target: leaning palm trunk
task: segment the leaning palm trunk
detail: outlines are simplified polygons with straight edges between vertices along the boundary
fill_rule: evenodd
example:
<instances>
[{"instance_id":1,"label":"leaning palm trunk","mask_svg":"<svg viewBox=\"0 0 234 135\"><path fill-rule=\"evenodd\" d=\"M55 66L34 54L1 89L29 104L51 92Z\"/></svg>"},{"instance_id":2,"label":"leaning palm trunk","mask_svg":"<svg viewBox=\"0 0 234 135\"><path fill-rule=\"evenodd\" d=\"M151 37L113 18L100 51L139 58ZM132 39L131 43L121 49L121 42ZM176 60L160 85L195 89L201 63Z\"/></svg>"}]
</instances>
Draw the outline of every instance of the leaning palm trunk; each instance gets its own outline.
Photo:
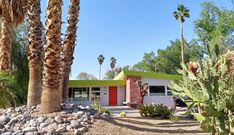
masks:
<instances>
[{"instance_id":1,"label":"leaning palm trunk","mask_svg":"<svg viewBox=\"0 0 234 135\"><path fill-rule=\"evenodd\" d=\"M3 72L10 72L11 70L11 48L12 36L11 38L12 34L12 27L10 23L9 24L9 19L6 17L2 17L1 21L2 21L1 31L0 48L0 71Z\"/></svg>"},{"instance_id":2,"label":"leaning palm trunk","mask_svg":"<svg viewBox=\"0 0 234 135\"><path fill-rule=\"evenodd\" d=\"M29 71L30 72L29 76L28 93L27 105L30 106L34 106L39 104L40 103L41 91L41 72L40 68L42 59L41 55L43 46L42 45L42 28L40 18L40 0L28 0L29 7L28 12L28 44L29 42L28 49Z\"/></svg>"},{"instance_id":3,"label":"leaning palm trunk","mask_svg":"<svg viewBox=\"0 0 234 135\"><path fill-rule=\"evenodd\" d=\"M41 102L41 112L44 113L49 113L53 112L60 111L60 107L61 97L60 90L61 70L60 71L61 63L61 56L60 58L61 50L61 7L62 1L60 0L49 0L47 1L46 20L46 37L44 62L44 66L43 75L44 75L43 82L43 86Z\"/></svg>"},{"instance_id":4,"label":"leaning palm trunk","mask_svg":"<svg viewBox=\"0 0 234 135\"><path fill-rule=\"evenodd\" d=\"M2 26L0 40L0 72L10 72L11 70L11 44L12 36L11 38L12 32L12 25L16 25L22 22L23 22L25 13L26 13L27 9L27 0L0 0L0 17L2 22Z\"/></svg>"},{"instance_id":5,"label":"leaning palm trunk","mask_svg":"<svg viewBox=\"0 0 234 135\"><path fill-rule=\"evenodd\" d=\"M184 65L184 43L183 30L183 23L181 21L181 60L183 61L181 61Z\"/></svg>"},{"instance_id":6,"label":"leaning palm trunk","mask_svg":"<svg viewBox=\"0 0 234 135\"><path fill-rule=\"evenodd\" d=\"M66 32L65 36L63 49L64 57L62 62L63 66L62 67L62 83L61 81L62 96L63 102L65 102L67 98L68 94L68 89L69 75L71 70L71 66L73 62L73 55L75 47L76 34L78 19L80 7L79 4L80 4L80 0L70 0L70 4L69 7L67 25Z\"/></svg>"}]
</instances>

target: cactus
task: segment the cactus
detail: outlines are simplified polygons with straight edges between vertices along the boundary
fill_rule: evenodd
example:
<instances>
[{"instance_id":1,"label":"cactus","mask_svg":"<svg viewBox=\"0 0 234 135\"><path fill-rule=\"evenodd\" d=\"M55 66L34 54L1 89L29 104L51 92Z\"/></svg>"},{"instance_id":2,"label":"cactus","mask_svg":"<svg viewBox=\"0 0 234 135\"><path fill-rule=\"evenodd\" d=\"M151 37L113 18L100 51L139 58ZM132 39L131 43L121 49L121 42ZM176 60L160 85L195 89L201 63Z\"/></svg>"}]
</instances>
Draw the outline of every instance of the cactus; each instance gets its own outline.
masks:
<instances>
[{"instance_id":1,"label":"cactus","mask_svg":"<svg viewBox=\"0 0 234 135\"><path fill-rule=\"evenodd\" d=\"M186 113L191 113L204 127L213 134L219 134L223 135L234 134L234 117L233 113L234 109L234 75L233 68L234 60L233 54L231 60L228 54L229 58L224 57L228 55L220 55L217 46L214 52L215 57L209 57L202 60L201 65L199 72L194 72L193 70L189 70L184 64L178 72L183 76L182 79L176 82L171 82L169 87L172 89L173 94L180 96L188 106L188 112ZM190 98L186 100L181 97L187 96Z\"/></svg>"}]
</instances>

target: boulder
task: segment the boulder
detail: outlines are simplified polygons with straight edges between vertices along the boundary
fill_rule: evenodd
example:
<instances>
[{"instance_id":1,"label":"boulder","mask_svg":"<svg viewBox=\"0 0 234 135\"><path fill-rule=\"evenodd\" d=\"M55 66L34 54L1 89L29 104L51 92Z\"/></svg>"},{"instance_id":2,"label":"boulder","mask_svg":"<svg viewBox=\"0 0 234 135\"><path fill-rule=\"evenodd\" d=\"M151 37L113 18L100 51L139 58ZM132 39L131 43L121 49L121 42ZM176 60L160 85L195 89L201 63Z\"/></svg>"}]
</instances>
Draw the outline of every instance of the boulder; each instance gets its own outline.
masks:
<instances>
[{"instance_id":1,"label":"boulder","mask_svg":"<svg viewBox=\"0 0 234 135\"><path fill-rule=\"evenodd\" d=\"M35 127L27 127L22 130L24 132L33 132L37 130L37 128Z\"/></svg>"},{"instance_id":2,"label":"boulder","mask_svg":"<svg viewBox=\"0 0 234 135\"><path fill-rule=\"evenodd\" d=\"M79 122L76 120L71 120L70 124L71 122L70 126L71 125L72 128L78 128L76 127L80 126L80 122Z\"/></svg>"},{"instance_id":3,"label":"boulder","mask_svg":"<svg viewBox=\"0 0 234 135\"><path fill-rule=\"evenodd\" d=\"M3 115L1 116L0 117L0 124L5 124L9 122L11 120L10 117Z\"/></svg>"},{"instance_id":4,"label":"boulder","mask_svg":"<svg viewBox=\"0 0 234 135\"><path fill-rule=\"evenodd\" d=\"M59 123L63 123L63 118L59 115L55 117L55 121Z\"/></svg>"}]
</instances>

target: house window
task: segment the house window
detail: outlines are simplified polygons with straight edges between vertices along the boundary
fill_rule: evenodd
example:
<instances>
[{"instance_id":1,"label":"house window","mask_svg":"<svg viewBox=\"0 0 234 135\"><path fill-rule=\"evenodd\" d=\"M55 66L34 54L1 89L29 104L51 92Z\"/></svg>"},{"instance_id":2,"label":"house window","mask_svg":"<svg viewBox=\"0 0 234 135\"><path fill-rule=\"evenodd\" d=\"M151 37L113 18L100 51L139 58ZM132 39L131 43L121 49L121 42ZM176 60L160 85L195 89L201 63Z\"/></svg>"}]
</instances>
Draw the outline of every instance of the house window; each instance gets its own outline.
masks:
<instances>
[{"instance_id":1,"label":"house window","mask_svg":"<svg viewBox=\"0 0 234 135\"><path fill-rule=\"evenodd\" d=\"M169 87L167 87L167 96L172 96L173 95Z\"/></svg>"},{"instance_id":2,"label":"house window","mask_svg":"<svg viewBox=\"0 0 234 135\"><path fill-rule=\"evenodd\" d=\"M73 88L73 96L74 100L81 101L89 101L89 87L81 87L79 88Z\"/></svg>"},{"instance_id":3,"label":"house window","mask_svg":"<svg viewBox=\"0 0 234 135\"><path fill-rule=\"evenodd\" d=\"M91 100L94 101L100 101L100 87L93 87L91 90Z\"/></svg>"},{"instance_id":4,"label":"house window","mask_svg":"<svg viewBox=\"0 0 234 135\"><path fill-rule=\"evenodd\" d=\"M165 96L165 86L150 86L149 89L149 95L152 96Z\"/></svg>"}]
</instances>

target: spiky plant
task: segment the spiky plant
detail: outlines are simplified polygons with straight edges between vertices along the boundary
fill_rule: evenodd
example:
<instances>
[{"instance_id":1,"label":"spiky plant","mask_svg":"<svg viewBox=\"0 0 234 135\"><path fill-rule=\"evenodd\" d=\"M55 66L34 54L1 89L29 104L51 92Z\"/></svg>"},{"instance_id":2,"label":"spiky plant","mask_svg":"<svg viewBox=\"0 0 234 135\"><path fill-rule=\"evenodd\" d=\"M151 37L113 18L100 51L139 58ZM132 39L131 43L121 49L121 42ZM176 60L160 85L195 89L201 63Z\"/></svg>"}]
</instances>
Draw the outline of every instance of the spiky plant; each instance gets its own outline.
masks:
<instances>
[{"instance_id":1,"label":"spiky plant","mask_svg":"<svg viewBox=\"0 0 234 135\"><path fill-rule=\"evenodd\" d=\"M28 53L29 66L30 74L28 88L28 94L27 105L30 106L34 106L39 104L40 102L41 93L42 89L41 84L41 73L42 53L43 48L42 41L42 25L40 19L40 12L41 14L40 5L40 0L28 0L28 4L29 6L27 15L28 19L28 50L27 55Z\"/></svg>"},{"instance_id":2,"label":"spiky plant","mask_svg":"<svg viewBox=\"0 0 234 135\"><path fill-rule=\"evenodd\" d=\"M61 45L61 13L62 1L60 0L48 0L47 2L46 19L46 23L45 27L46 31L45 51L44 58L43 83L43 87L41 101L41 112L44 113L49 113L53 112L60 111L61 96L60 92L61 72L61 58L60 56L62 48Z\"/></svg>"},{"instance_id":3,"label":"spiky plant","mask_svg":"<svg viewBox=\"0 0 234 135\"><path fill-rule=\"evenodd\" d=\"M174 94L179 96L183 99L184 96L188 96L190 98L184 101L188 106L188 113L192 113L198 121L200 121L205 128L213 134L224 134L222 135L230 134L234 134L234 117L232 113L234 110L234 74L233 70L234 58L234 52L230 52L225 55L220 55L219 46L215 45L216 46L213 51L207 51L210 52L215 52L213 53L209 53L216 56L210 56L206 59L202 60L202 65L201 63L200 71L189 70L185 65L181 66L184 67L179 72L184 78L178 82L172 82L170 86ZM198 111L194 108L198 107Z\"/></svg>"},{"instance_id":4,"label":"spiky plant","mask_svg":"<svg viewBox=\"0 0 234 135\"><path fill-rule=\"evenodd\" d=\"M0 72L10 72L11 70L11 55L12 33L12 29L13 25L16 25L22 22L23 22L25 14L27 10L27 0L1 0L0 3L0 16L2 24L1 27L0 46Z\"/></svg>"},{"instance_id":5,"label":"spiky plant","mask_svg":"<svg viewBox=\"0 0 234 135\"><path fill-rule=\"evenodd\" d=\"M71 70L71 66L73 62L74 57L73 56L75 48L76 35L78 19L79 15L80 6L80 0L70 0L69 10L68 12L67 25L64 42L63 45L63 49L64 57L62 61L62 79L61 83L62 95L62 99L64 103L67 98L68 94L67 86L68 88L69 77Z\"/></svg>"}]
</instances>

